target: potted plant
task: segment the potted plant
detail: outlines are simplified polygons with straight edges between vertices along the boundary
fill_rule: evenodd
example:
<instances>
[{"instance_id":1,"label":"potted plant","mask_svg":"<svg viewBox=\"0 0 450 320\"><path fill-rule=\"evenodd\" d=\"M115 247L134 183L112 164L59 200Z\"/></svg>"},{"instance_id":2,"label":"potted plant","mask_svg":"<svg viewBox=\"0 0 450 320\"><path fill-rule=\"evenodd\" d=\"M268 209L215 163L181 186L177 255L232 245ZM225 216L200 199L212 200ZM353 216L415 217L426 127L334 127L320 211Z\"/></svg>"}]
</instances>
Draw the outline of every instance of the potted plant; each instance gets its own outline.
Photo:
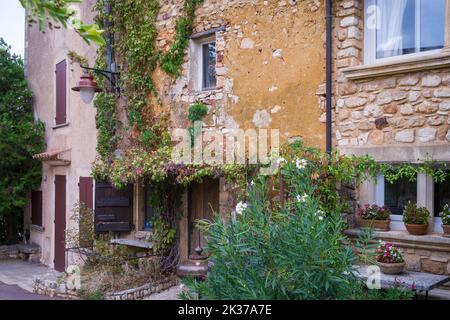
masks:
<instances>
[{"instance_id":1,"label":"potted plant","mask_svg":"<svg viewBox=\"0 0 450 320\"><path fill-rule=\"evenodd\" d=\"M389 209L383 206L379 206L374 204L372 205L366 204L364 207L360 208L357 213L358 217L358 222L361 227L368 227L383 231L390 231L390 215L391 213Z\"/></svg>"},{"instance_id":2,"label":"potted plant","mask_svg":"<svg viewBox=\"0 0 450 320\"><path fill-rule=\"evenodd\" d=\"M448 204L447 204L443 207L443 211L440 214L440 215L442 222L442 226L444 233L444 237L450 237L450 209Z\"/></svg>"},{"instance_id":3,"label":"potted plant","mask_svg":"<svg viewBox=\"0 0 450 320\"><path fill-rule=\"evenodd\" d=\"M403 257L397 248L391 244L386 242L380 241L379 246L378 244L376 259L380 268L382 273L389 274L398 274L404 272L405 262Z\"/></svg>"},{"instance_id":4,"label":"potted plant","mask_svg":"<svg viewBox=\"0 0 450 320\"><path fill-rule=\"evenodd\" d=\"M428 225L428 221L430 216L430 212L426 208L422 207L417 207L417 205L409 201L404 207L403 216L403 221L408 232L413 235L423 235L427 233Z\"/></svg>"}]
</instances>

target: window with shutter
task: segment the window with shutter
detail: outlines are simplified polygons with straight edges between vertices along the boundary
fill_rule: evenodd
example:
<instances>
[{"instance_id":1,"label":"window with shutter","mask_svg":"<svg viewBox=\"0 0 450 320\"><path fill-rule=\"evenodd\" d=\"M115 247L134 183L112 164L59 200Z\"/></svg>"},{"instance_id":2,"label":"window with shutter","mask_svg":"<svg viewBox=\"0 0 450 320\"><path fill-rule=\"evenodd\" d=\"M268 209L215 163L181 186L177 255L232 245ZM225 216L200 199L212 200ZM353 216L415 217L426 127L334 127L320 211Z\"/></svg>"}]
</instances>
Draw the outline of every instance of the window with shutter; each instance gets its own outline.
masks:
<instances>
[{"instance_id":1,"label":"window with shutter","mask_svg":"<svg viewBox=\"0 0 450 320\"><path fill-rule=\"evenodd\" d=\"M110 232L128 232L132 230L133 226L133 185L131 184L125 188L120 190L115 189L111 183L107 182L95 181L95 211L94 218L95 230L97 233Z\"/></svg>"},{"instance_id":2,"label":"window with shutter","mask_svg":"<svg viewBox=\"0 0 450 320\"><path fill-rule=\"evenodd\" d=\"M32 191L31 200L31 221L33 225L42 226L42 191Z\"/></svg>"},{"instance_id":3,"label":"window with shutter","mask_svg":"<svg viewBox=\"0 0 450 320\"><path fill-rule=\"evenodd\" d=\"M56 73L56 101L55 124L58 125L66 124L67 120L66 112L67 106L67 90L66 67L66 60L64 60L57 64L55 73Z\"/></svg>"}]
</instances>

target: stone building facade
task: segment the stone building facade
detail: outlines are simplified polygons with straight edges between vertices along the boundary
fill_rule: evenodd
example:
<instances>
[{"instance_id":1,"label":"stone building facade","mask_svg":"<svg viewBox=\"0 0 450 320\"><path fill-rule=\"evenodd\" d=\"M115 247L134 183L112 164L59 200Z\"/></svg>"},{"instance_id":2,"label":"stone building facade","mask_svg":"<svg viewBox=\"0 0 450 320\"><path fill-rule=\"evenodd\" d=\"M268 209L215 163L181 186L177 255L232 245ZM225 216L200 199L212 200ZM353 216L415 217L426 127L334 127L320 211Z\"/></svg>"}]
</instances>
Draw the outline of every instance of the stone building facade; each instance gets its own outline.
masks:
<instances>
[{"instance_id":1,"label":"stone building facade","mask_svg":"<svg viewBox=\"0 0 450 320\"><path fill-rule=\"evenodd\" d=\"M325 149L325 107L324 98L316 96L316 91L325 78L325 54L324 50L325 28L324 20L325 12L324 1L313 0L297 1L235 1L205 0L196 11L194 29L181 71L181 76L175 79L157 68L153 77L163 106L170 110L172 129L180 128L187 129L190 124L187 117L189 107L196 102L202 102L209 108L208 114L203 120L203 130L219 130L224 136L231 135L237 129L278 129L280 134L280 143L301 138L307 145ZM226 183L225 178L219 178L207 188L218 195L204 195L207 191L196 185L196 190L190 189L183 195L182 216L180 223L180 254L182 262L190 261L194 254L192 240L198 236L191 232L193 210L208 211L207 199L199 209L195 203L203 201L195 197L211 197L218 211L230 214L236 204L236 190ZM184 1L161 2L156 26L158 31L157 46L163 53L169 49L175 35L175 24L182 11ZM202 45L212 43L215 47L215 85L209 89L202 86ZM136 185L134 198L136 206L135 215L136 236L144 237L145 189L143 185Z\"/></svg>"},{"instance_id":2,"label":"stone building facade","mask_svg":"<svg viewBox=\"0 0 450 320\"><path fill-rule=\"evenodd\" d=\"M419 163L430 159L446 162L450 162L450 1L428 1L424 3L401 1L386 9L384 1L358 0L334 1L333 50L333 88L334 94L333 135L336 147L344 154L369 155L381 162L394 163ZM428 175L420 173L416 182L399 181L391 185L380 175L376 181L365 182L359 189L358 205L373 203L390 206L396 213L391 216L391 232L377 232L377 237L389 240L400 246L406 256L408 269L447 275L450 271L450 240L442 237L441 222L438 215L443 203L448 203L448 183L435 183ZM410 236L405 230L399 210L407 199L428 208L432 216L429 222L429 235L421 237ZM383 46L384 19L403 20L398 30L400 37L407 38L409 30L405 20L415 24L415 52L406 51L406 39L397 47L391 45L397 35L394 31L396 24L391 22L391 43ZM433 27L430 37L419 23L418 17ZM425 44L429 38L440 44L434 48L428 48ZM414 12L416 19L407 20L408 11ZM355 236L358 230L350 230L350 234Z\"/></svg>"}]
</instances>

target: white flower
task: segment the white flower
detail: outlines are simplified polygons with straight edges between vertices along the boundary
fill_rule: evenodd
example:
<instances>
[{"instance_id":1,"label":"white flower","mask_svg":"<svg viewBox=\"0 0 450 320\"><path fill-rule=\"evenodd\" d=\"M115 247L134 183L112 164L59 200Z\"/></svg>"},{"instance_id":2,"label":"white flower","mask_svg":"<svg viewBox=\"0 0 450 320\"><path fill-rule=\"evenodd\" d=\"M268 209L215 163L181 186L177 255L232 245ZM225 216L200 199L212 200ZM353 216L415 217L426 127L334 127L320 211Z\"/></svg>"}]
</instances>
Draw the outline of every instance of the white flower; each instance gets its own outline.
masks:
<instances>
[{"instance_id":1,"label":"white flower","mask_svg":"<svg viewBox=\"0 0 450 320\"><path fill-rule=\"evenodd\" d=\"M324 218L324 213L325 215L324 211L323 211L319 209L315 214L315 215L319 217L318 218L321 222Z\"/></svg>"},{"instance_id":2,"label":"white flower","mask_svg":"<svg viewBox=\"0 0 450 320\"><path fill-rule=\"evenodd\" d=\"M247 203L245 203L241 201L242 202L239 202L236 206L235 210L238 215L242 215L245 210L248 206Z\"/></svg>"},{"instance_id":3,"label":"white flower","mask_svg":"<svg viewBox=\"0 0 450 320\"><path fill-rule=\"evenodd\" d=\"M276 160L277 165L281 165L279 164L283 163L287 161L282 157L280 157L277 159Z\"/></svg>"},{"instance_id":4,"label":"white flower","mask_svg":"<svg viewBox=\"0 0 450 320\"><path fill-rule=\"evenodd\" d=\"M302 195L297 195L296 200L297 198L297 202L302 202L302 203L306 202L306 201L308 197L309 196L305 193Z\"/></svg>"},{"instance_id":5,"label":"white flower","mask_svg":"<svg viewBox=\"0 0 450 320\"><path fill-rule=\"evenodd\" d=\"M252 180L250 184L251 186L255 186L253 185L255 184L253 180Z\"/></svg>"},{"instance_id":6,"label":"white flower","mask_svg":"<svg viewBox=\"0 0 450 320\"><path fill-rule=\"evenodd\" d=\"M296 165L297 169L301 170L305 168L307 164L307 160L305 159L297 159L296 161Z\"/></svg>"}]
</instances>

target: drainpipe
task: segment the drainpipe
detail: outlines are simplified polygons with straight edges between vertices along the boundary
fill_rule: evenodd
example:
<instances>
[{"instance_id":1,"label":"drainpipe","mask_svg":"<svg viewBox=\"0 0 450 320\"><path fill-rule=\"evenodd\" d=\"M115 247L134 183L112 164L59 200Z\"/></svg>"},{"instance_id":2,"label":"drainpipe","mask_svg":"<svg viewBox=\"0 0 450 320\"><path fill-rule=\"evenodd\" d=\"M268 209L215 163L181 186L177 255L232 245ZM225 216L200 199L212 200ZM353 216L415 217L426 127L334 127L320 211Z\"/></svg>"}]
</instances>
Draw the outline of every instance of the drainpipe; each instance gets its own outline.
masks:
<instances>
[{"instance_id":1,"label":"drainpipe","mask_svg":"<svg viewBox=\"0 0 450 320\"><path fill-rule=\"evenodd\" d=\"M332 0L326 0L326 149L327 153L331 153L332 149Z\"/></svg>"}]
</instances>

